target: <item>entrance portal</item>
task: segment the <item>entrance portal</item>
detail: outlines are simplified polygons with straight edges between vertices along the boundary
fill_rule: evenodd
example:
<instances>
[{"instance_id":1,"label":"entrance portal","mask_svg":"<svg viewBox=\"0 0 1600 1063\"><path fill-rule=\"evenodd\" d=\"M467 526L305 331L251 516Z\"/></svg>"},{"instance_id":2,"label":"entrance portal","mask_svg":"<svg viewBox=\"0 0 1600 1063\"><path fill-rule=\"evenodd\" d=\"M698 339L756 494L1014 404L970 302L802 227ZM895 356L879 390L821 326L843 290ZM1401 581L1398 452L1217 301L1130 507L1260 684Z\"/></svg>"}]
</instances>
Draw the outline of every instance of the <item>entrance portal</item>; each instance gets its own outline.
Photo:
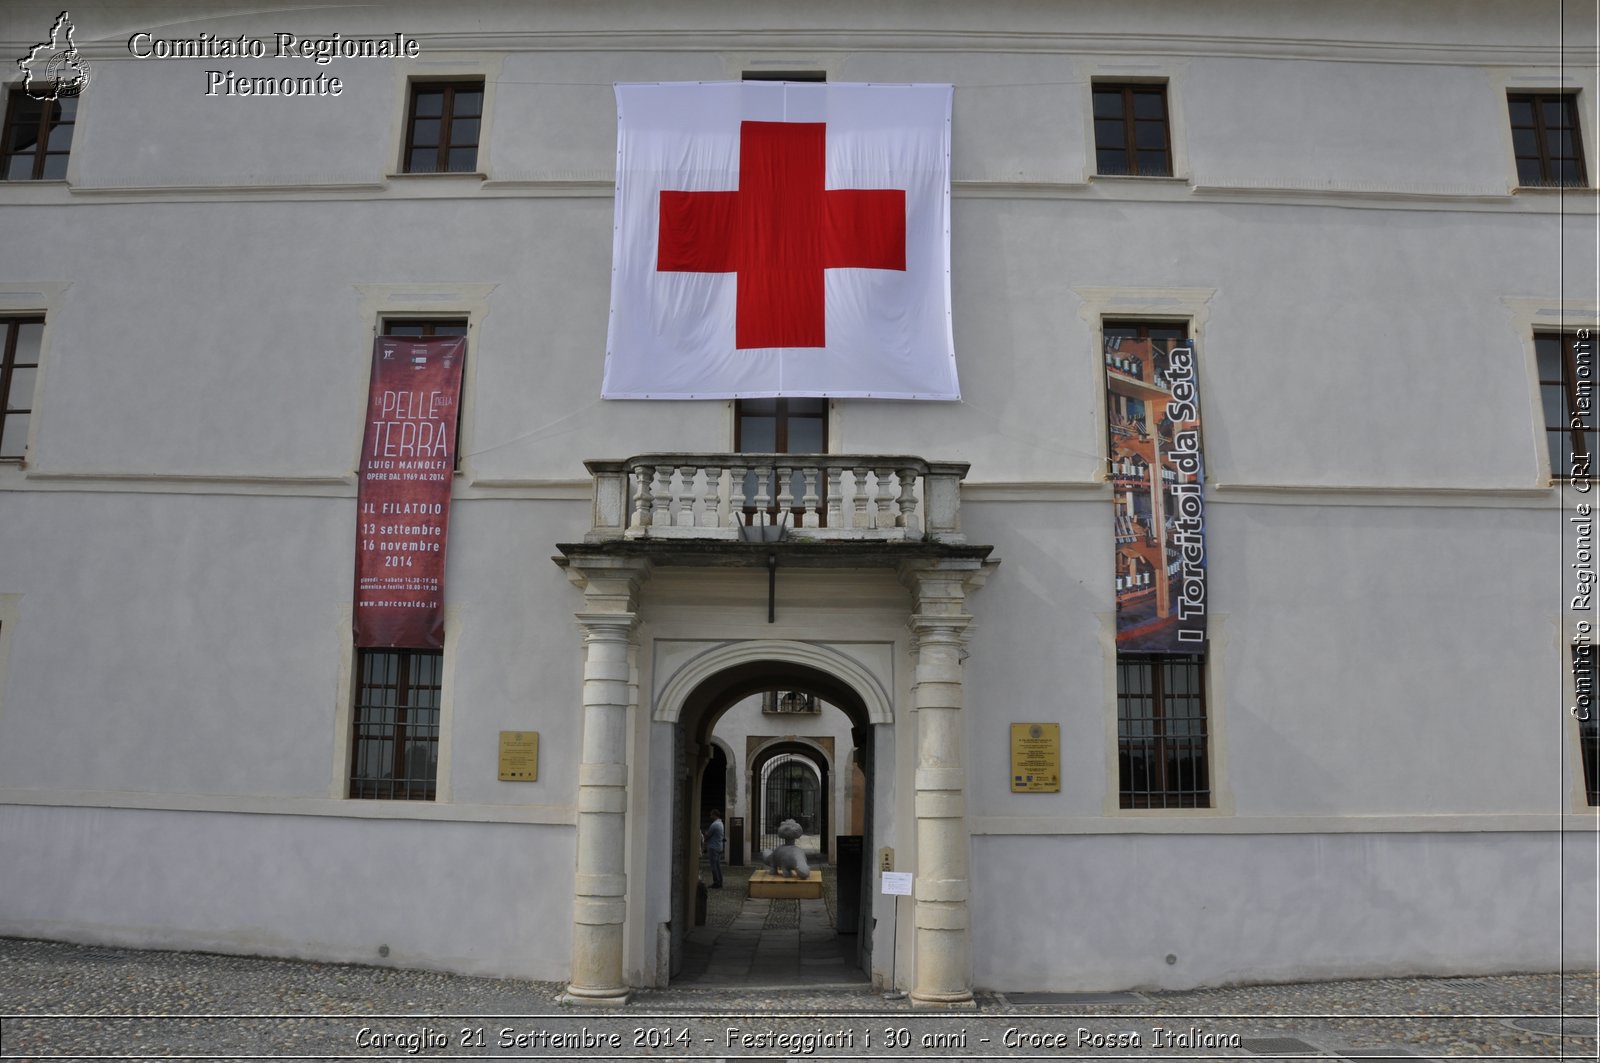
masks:
<instances>
[{"instance_id":1,"label":"entrance portal","mask_svg":"<svg viewBox=\"0 0 1600 1063\"><path fill-rule=\"evenodd\" d=\"M772 656L755 656L755 644L722 645L716 653L745 658L719 670L706 669L690 686L682 672L669 681L658 703L656 721L674 723L673 846L669 970L673 980L768 984L866 981L871 977L875 927L870 877L858 858L842 866L832 860L842 831L860 823L859 834L847 838L851 856L873 850L876 825L874 790L890 791L874 770L878 763L893 765L889 703L881 685L856 662L810 644L775 643L762 646ZM776 826L784 819L796 819L805 833L801 843L823 883L824 897L813 900L749 898L744 893L751 872L761 872L763 854L777 845ZM722 893L713 893L702 863L700 828L711 809L704 803L714 786L707 773L741 781L726 788L723 812L730 843ZM793 711L772 711L774 690L803 695L821 707L807 718ZM742 834L748 855L732 852L731 844ZM734 771L725 771L723 749L733 752ZM837 675L819 665L837 665Z\"/></svg>"}]
</instances>

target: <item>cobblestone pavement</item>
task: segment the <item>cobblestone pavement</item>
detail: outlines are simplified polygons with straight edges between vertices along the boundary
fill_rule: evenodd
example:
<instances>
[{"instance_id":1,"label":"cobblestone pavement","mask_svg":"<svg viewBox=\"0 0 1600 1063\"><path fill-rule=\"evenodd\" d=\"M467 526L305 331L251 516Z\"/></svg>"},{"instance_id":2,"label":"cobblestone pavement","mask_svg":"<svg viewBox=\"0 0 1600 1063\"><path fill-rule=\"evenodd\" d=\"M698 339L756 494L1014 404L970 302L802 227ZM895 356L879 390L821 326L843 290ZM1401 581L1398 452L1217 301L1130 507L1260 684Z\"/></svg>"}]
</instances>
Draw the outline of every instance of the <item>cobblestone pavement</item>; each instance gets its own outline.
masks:
<instances>
[{"instance_id":1,"label":"cobblestone pavement","mask_svg":"<svg viewBox=\"0 0 1600 1063\"><path fill-rule=\"evenodd\" d=\"M971 1010L930 1012L859 983L812 984L759 971L746 978L639 991L627 1007L605 1012L565 1007L557 983L467 977L389 968L191 953L153 952L0 938L0 1059L380 1059L496 1057L545 1060L906 1059L1396 1059L1596 1060L1596 977L1552 974L1354 981L1165 992L1074 994L980 992ZM707 906L725 926L771 915L731 889ZM817 901L809 922L828 919Z\"/></svg>"}]
</instances>

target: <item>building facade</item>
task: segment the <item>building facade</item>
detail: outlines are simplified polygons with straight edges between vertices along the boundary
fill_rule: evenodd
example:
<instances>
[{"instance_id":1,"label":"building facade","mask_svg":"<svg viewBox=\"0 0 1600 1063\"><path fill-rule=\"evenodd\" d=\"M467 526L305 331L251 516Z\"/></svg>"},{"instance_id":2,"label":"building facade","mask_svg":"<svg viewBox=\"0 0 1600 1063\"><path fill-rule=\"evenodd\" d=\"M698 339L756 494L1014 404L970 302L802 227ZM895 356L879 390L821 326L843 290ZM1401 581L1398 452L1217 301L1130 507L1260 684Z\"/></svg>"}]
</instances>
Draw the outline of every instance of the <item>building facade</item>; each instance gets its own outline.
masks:
<instances>
[{"instance_id":1,"label":"building facade","mask_svg":"<svg viewBox=\"0 0 1600 1063\"><path fill-rule=\"evenodd\" d=\"M989 989L1177 988L1237 981L1594 968L1596 863L1588 640L1594 625L1587 455L1596 295L1594 12L1556 3L1008 2L994 5L403 3L257 14L177 1L76 5L43 65L7 81L0 254L0 852L0 933L162 948L202 948L562 980L589 1002L668 982L692 911L696 834L724 714L770 689L823 699L849 721L832 732L833 802L858 805L865 850L916 876L898 910L868 876L857 927L865 970L937 1006ZM749 79L954 84L951 287L962 400L602 401L619 83ZM356 649L350 636L358 470L374 335L466 335L441 651ZM1201 655L1118 649L1119 611L1169 612L1173 550L1146 451L1158 364L1189 343L1203 409L1207 642ZM1017 785L1012 725L1055 725L1057 785ZM55 32L60 8L22 1L0 12L5 55L23 61ZM538 733L537 778L500 778L501 733ZM736 526L767 511L794 514L790 535L761 541ZM779 466L761 502L734 487Z\"/></svg>"}]
</instances>

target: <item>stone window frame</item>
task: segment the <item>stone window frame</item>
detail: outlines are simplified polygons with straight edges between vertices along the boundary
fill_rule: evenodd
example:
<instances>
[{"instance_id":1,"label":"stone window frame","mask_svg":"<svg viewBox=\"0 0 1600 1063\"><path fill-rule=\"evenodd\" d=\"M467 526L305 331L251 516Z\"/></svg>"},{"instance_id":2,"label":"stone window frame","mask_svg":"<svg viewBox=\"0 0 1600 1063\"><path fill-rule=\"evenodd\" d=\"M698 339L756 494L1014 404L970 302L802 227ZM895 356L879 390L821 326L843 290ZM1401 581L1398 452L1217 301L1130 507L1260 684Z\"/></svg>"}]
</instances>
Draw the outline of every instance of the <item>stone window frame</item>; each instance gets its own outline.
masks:
<instances>
[{"instance_id":1,"label":"stone window frame","mask_svg":"<svg viewBox=\"0 0 1600 1063\"><path fill-rule=\"evenodd\" d=\"M1187 148L1186 121L1184 112L1185 88L1188 82L1189 64L1187 59L1105 59L1083 59L1074 65L1081 79L1088 83L1090 90L1079 95L1085 152L1084 179L1089 184L1104 182L1169 182L1186 185L1191 183L1191 170ZM1166 119L1170 169L1168 175L1098 173L1093 98L1094 86L1115 84L1138 86L1163 86L1165 90Z\"/></svg>"}]
</instances>

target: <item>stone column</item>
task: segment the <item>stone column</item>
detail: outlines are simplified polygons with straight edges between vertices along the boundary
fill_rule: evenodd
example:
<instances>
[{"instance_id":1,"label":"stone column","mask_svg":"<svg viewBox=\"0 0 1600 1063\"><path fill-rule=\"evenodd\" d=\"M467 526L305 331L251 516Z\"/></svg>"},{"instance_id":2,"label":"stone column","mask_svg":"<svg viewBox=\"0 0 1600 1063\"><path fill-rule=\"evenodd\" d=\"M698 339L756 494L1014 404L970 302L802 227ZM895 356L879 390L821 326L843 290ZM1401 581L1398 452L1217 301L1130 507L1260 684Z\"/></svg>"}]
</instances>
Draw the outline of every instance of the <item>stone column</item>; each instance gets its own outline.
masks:
<instances>
[{"instance_id":1,"label":"stone column","mask_svg":"<svg viewBox=\"0 0 1600 1063\"><path fill-rule=\"evenodd\" d=\"M627 884L626 859L627 740L630 709L638 691L630 683L637 619L635 594L648 569L644 564L631 560L599 558L572 561L568 576L584 588L587 608L575 615L583 635L584 659L582 747L577 807L577 847L571 977L565 996L569 1002L590 1005L623 1005L631 997L623 975L624 929Z\"/></svg>"},{"instance_id":2,"label":"stone column","mask_svg":"<svg viewBox=\"0 0 1600 1063\"><path fill-rule=\"evenodd\" d=\"M915 666L913 697L917 751L915 802L917 848L914 894L915 950L913 985L909 995L914 1005L941 1008L972 1006L969 901L970 840L965 817L965 773L962 762L963 708L962 662L970 617L965 608L966 582L979 572L976 562L949 561L908 568L902 573L913 593L912 631Z\"/></svg>"}]
</instances>

